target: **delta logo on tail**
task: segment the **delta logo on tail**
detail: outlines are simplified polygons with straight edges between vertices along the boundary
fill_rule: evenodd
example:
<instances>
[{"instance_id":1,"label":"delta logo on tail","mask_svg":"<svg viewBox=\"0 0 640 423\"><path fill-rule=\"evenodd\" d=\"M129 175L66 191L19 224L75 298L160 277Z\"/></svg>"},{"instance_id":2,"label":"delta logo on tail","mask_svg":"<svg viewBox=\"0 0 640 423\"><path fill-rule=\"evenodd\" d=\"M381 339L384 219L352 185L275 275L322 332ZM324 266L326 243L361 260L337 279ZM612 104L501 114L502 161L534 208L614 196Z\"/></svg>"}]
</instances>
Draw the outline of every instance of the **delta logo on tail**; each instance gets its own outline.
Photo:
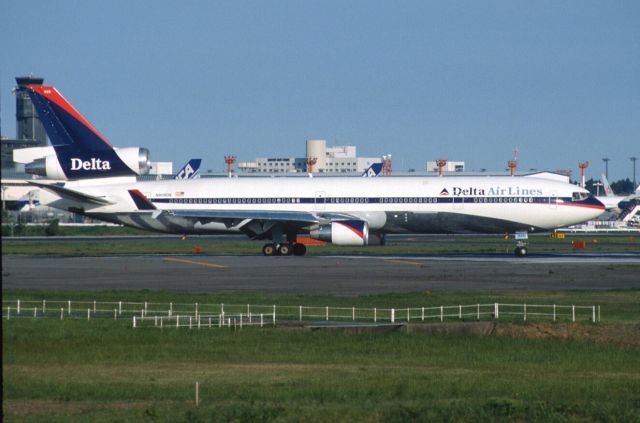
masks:
<instances>
[{"instance_id":1,"label":"delta logo on tail","mask_svg":"<svg viewBox=\"0 0 640 423\"><path fill-rule=\"evenodd\" d=\"M55 154L34 161L33 167L36 174L46 173L47 177L63 179L83 179L109 177L132 176L147 173L149 165L148 150L136 147L119 149L114 148L58 91L54 87L48 86L28 86L27 91L47 133Z\"/></svg>"}]
</instances>

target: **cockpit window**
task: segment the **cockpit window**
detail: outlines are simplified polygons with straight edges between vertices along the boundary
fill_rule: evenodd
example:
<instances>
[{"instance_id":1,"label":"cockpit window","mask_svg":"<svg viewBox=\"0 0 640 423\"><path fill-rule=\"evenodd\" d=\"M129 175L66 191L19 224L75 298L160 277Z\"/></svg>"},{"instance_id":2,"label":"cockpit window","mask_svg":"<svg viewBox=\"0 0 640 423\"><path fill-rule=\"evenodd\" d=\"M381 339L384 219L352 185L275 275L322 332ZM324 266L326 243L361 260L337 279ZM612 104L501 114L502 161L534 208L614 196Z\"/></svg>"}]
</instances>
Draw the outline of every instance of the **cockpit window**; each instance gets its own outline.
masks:
<instances>
[{"instance_id":1,"label":"cockpit window","mask_svg":"<svg viewBox=\"0 0 640 423\"><path fill-rule=\"evenodd\" d=\"M572 197L572 201L582 201L588 198L588 194L587 193L579 192L573 192Z\"/></svg>"}]
</instances>

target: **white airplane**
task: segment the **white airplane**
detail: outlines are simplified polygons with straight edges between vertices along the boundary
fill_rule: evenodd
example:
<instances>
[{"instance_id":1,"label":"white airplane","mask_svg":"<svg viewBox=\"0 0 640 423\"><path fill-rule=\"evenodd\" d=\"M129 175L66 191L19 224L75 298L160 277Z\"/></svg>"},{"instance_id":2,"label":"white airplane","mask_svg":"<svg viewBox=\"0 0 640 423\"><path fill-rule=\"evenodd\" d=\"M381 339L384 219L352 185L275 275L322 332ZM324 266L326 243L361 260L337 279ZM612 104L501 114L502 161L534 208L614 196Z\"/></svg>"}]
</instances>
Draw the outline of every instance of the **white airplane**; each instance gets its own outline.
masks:
<instances>
[{"instance_id":1,"label":"white airplane","mask_svg":"<svg viewBox=\"0 0 640 423\"><path fill-rule=\"evenodd\" d=\"M603 187L605 192L605 196L597 196L598 201L604 204L605 208L617 214L619 214L629 201L640 196L640 187L636 188L635 193L628 196L624 196L616 195L612 189L606 176L603 173L602 176Z\"/></svg>"},{"instance_id":2,"label":"white airplane","mask_svg":"<svg viewBox=\"0 0 640 423\"><path fill-rule=\"evenodd\" d=\"M34 181L30 183L44 189L40 199L41 203L101 220L154 231L182 234L225 233L244 233L253 239L270 240L262 249L265 255L305 255L306 245L296 242L298 234L339 245L361 246L388 233L491 233L547 231L593 219L603 212L604 206L585 189L563 182L533 177L487 177L475 177L281 178L220 178L103 183L93 185L88 181L68 182L56 185L49 185ZM62 112L73 108L68 104L45 108L49 104L65 100L51 87L29 87L31 97L43 97L43 101L34 101L47 131L51 128L49 121L56 117L56 125L77 125L87 121ZM86 140L69 138L65 156L59 158L62 169L69 165L74 146ZM527 255L527 247L519 241L514 254L521 256ZM98 156L84 156L87 168L102 159Z\"/></svg>"}]
</instances>

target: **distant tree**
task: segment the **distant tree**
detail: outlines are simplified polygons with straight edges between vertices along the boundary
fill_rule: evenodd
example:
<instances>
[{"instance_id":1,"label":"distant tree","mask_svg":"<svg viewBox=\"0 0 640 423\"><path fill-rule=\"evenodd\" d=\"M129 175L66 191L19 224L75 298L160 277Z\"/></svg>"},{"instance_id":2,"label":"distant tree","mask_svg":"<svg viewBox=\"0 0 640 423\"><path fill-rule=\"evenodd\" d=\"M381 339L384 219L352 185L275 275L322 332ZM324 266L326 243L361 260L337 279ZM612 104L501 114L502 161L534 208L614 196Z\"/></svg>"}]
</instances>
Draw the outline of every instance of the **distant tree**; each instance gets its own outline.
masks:
<instances>
[{"instance_id":1,"label":"distant tree","mask_svg":"<svg viewBox=\"0 0 640 423\"><path fill-rule=\"evenodd\" d=\"M599 181L597 181L592 178L589 178L585 183L586 186L585 187L588 191L595 195L597 194L597 188L594 184ZM601 190L600 189L602 195L602 188Z\"/></svg>"},{"instance_id":2,"label":"distant tree","mask_svg":"<svg viewBox=\"0 0 640 423\"><path fill-rule=\"evenodd\" d=\"M633 182L628 178L622 180L616 181L611 183L611 187L614 192L619 195L630 194L634 191Z\"/></svg>"}]
</instances>

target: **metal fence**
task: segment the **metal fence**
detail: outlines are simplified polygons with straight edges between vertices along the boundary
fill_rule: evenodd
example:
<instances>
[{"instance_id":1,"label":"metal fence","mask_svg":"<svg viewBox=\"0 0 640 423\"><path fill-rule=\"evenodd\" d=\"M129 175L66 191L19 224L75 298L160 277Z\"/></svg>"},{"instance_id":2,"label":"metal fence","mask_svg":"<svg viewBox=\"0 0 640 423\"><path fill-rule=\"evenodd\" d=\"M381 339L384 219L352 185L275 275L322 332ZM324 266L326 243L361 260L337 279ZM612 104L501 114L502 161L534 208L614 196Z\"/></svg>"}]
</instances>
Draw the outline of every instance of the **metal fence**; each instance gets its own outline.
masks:
<instances>
[{"instance_id":1,"label":"metal fence","mask_svg":"<svg viewBox=\"0 0 640 423\"><path fill-rule=\"evenodd\" d=\"M503 319L516 320L545 319L555 321L589 321L600 322L600 306L521 304L494 303L421 307L396 307L390 308L274 305L175 303L67 300L17 300L2 300L2 318L8 320L16 318L100 319L131 319L134 327L234 327L274 325L278 321L343 321L384 323L439 322L455 320L494 320Z\"/></svg>"}]
</instances>

